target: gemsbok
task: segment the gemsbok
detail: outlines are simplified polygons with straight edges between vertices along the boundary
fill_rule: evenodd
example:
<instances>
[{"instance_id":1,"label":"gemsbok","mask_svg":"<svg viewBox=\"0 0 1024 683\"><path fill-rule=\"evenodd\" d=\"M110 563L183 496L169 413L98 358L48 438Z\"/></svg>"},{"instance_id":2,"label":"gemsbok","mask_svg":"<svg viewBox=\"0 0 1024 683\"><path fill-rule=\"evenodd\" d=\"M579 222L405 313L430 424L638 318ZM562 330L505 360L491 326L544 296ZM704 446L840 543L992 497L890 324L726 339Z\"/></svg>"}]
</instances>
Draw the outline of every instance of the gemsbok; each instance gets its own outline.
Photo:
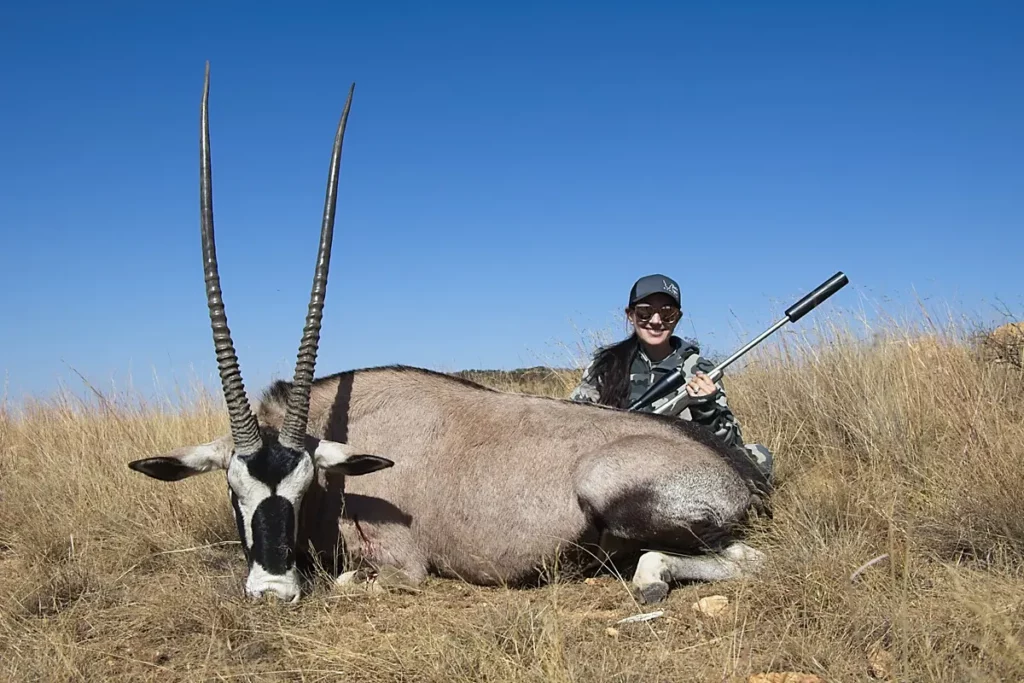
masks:
<instances>
[{"instance_id":1,"label":"gemsbok","mask_svg":"<svg viewBox=\"0 0 1024 683\"><path fill-rule=\"evenodd\" d=\"M766 511L771 486L743 450L723 447L709 431L682 420L556 399L498 391L442 373L402 366L359 369L313 379L332 247L341 151L355 84L350 88L334 141L312 291L293 380L273 382L251 410L229 329L219 282L213 220L208 112L210 73L207 62L200 111L200 225L208 305L219 372L230 420L230 435L128 463L131 469L160 480L174 481L213 470L225 470L240 541L249 567L244 592L254 598L265 594L295 603L302 593L302 570L310 561L333 569L339 583L371 581L387 572L415 585L431 574L481 585L524 585L545 580L552 566L580 568L611 556L627 559L639 600L660 602L675 581L715 581L756 575L767 556L736 538L753 510Z\"/></svg>"}]
</instances>

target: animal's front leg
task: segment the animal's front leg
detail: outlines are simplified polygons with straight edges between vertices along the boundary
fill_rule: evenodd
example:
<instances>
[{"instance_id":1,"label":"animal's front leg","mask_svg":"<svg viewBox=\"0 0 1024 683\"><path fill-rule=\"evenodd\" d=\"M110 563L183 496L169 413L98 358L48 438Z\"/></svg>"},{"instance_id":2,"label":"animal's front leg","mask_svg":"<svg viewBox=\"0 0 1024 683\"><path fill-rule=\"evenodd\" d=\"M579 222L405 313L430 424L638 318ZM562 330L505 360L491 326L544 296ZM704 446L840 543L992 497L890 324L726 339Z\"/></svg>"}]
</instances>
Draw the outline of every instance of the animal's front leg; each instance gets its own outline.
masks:
<instances>
[{"instance_id":1,"label":"animal's front leg","mask_svg":"<svg viewBox=\"0 0 1024 683\"><path fill-rule=\"evenodd\" d=\"M353 588L368 589L372 592L381 592L387 590L415 590L427 576L426 566L406 527L390 524L377 524L347 520L341 525L341 532L346 541L348 570L342 573L335 581L336 587L346 590Z\"/></svg>"},{"instance_id":2,"label":"animal's front leg","mask_svg":"<svg viewBox=\"0 0 1024 683\"><path fill-rule=\"evenodd\" d=\"M423 578L397 568L389 566L384 566L379 569L364 568L346 571L339 575L335 582L336 588L343 592L355 590L361 591L365 590L373 594L394 591L416 591Z\"/></svg>"},{"instance_id":3,"label":"animal's front leg","mask_svg":"<svg viewBox=\"0 0 1024 683\"><path fill-rule=\"evenodd\" d=\"M677 555L652 551L644 553L640 559L632 580L641 600L646 603L660 602L668 596L670 582L699 581L713 582L754 576L763 566L766 560L765 554L741 542L734 542L719 552L700 555Z\"/></svg>"},{"instance_id":4,"label":"animal's front leg","mask_svg":"<svg viewBox=\"0 0 1024 683\"><path fill-rule=\"evenodd\" d=\"M347 592L351 590L360 590L365 588L371 592L382 592L382 589L375 583L376 572L363 568L359 569L349 570L340 574L335 581L335 587L343 592Z\"/></svg>"}]
</instances>

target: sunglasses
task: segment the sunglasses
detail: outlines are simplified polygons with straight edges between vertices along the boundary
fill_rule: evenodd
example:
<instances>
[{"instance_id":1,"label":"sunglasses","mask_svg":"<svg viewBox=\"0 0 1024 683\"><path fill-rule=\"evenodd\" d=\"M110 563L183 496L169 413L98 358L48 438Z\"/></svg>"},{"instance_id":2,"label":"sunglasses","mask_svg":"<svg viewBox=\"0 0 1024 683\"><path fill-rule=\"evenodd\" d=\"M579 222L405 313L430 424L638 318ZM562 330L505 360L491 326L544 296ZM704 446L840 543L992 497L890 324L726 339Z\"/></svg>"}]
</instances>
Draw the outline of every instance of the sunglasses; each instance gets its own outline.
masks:
<instances>
[{"instance_id":1,"label":"sunglasses","mask_svg":"<svg viewBox=\"0 0 1024 683\"><path fill-rule=\"evenodd\" d=\"M659 313L662 324L670 325L678 321L681 316L681 312L679 308L674 306L668 305L657 308L649 304L638 304L633 309L636 320L641 323L647 323L652 319L655 313Z\"/></svg>"}]
</instances>

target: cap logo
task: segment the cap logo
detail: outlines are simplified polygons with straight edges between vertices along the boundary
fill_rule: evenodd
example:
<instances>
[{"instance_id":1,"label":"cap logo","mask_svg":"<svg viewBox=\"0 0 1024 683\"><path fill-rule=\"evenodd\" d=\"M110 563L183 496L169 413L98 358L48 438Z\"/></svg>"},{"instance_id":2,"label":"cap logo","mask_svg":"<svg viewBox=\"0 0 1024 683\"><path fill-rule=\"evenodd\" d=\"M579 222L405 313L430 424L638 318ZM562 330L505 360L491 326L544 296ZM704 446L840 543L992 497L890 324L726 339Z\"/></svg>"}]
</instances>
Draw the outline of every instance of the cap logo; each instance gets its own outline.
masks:
<instances>
[{"instance_id":1,"label":"cap logo","mask_svg":"<svg viewBox=\"0 0 1024 683\"><path fill-rule=\"evenodd\" d=\"M663 288L668 292L677 297L679 296L679 292L677 286L673 283L668 282L668 281L663 279Z\"/></svg>"}]
</instances>

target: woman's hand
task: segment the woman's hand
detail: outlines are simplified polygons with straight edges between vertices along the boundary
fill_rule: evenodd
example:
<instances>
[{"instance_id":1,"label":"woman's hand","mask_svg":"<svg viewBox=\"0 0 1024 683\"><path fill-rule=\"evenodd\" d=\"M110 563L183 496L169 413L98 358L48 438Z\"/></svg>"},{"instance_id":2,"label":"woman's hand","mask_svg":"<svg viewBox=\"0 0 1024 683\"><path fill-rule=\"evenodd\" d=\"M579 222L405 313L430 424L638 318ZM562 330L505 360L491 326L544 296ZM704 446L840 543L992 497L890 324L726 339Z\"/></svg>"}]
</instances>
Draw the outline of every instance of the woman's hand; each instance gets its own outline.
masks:
<instances>
[{"instance_id":1,"label":"woman's hand","mask_svg":"<svg viewBox=\"0 0 1024 683\"><path fill-rule=\"evenodd\" d=\"M717 387L705 373L701 372L697 372L693 378L686 384L686 391L689 396L694 397L701 397L713 395L719 391Z\"/></svg>"}]
</instances>

